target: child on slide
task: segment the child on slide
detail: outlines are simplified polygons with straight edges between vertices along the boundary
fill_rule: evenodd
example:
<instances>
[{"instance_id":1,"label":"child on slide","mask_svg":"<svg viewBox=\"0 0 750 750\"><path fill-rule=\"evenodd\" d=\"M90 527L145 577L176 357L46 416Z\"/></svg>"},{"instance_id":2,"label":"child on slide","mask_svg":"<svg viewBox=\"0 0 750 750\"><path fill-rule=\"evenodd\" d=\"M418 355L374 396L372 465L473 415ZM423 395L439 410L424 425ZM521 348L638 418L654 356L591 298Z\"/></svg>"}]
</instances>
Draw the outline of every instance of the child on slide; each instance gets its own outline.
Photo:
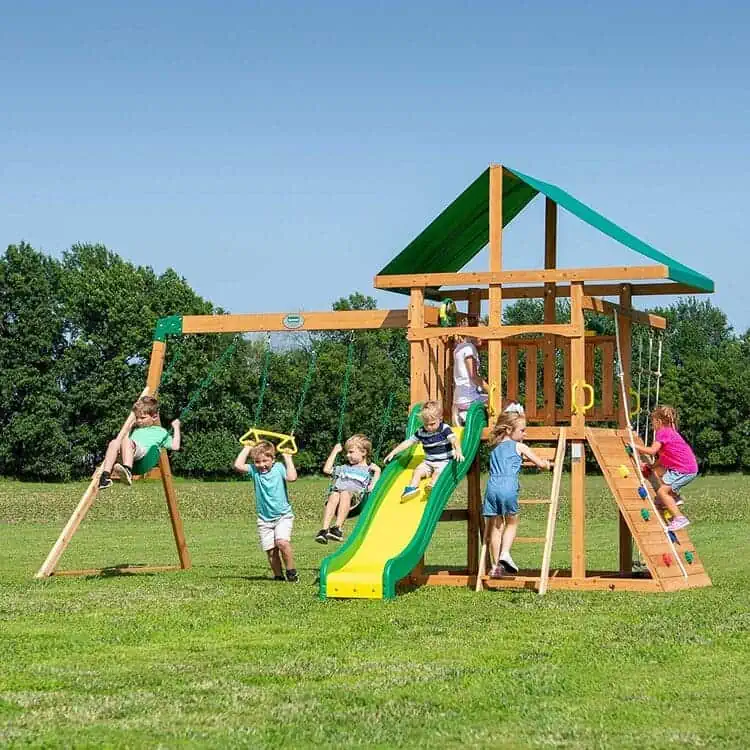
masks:
<instances>
[{"instance_id":1,"label":"child on slide","mask_svg":"<svg viewBox=\"0 0 750 750\"><path fill-rule=\"evenodd\" d=\"M334 478L325 507L322 527L315 537L315 541L321 544L327 544L329 540L343 542L343 525L351 508L356 507L362 499L364 493L372 490L379 478L381 470L377 464L368 462L372 449L372 443L365 435L355 434L348 439L343 446L339 443L334 446L323 467L323 472ZM346 452L346 464L334 466L336 458L343 450ZM336 525L330 525L335 515Z\"/></svg>"},{"instance_id":2,"label":"child on slide","mask_svg":"<svg viewBox=\"0 0 750 750\"><path fill-rule=\"evenodd\" d=\"M431 490L442 472L454 457L458 461L465 460L460 444L451 427L442 421L443 408L439 401L426 401L422 409L421 416L423 424L412 437L408 438L395 447L384 459L387 464L396 456L418 442L422 443L426 458L415 469L409 483L403 490L402 502L418 494L420 481L425 478L431 478L427 491Z\"/></svg>"},{"instance_id":3,"label":"child on slide","mask_svg":"<svg viewBox=\"0 0 750 750\"><path fill-rule=\"evenodd\" d=\"M109 442L99 480L98 489L104 489L113 485L111 475L114 470L128 485L132 485L133 463L145 456L151 448L158 447L173 451L179 451L181 443L181 426L179 418L171 422L173 433L171 437L168 431L159 425L159 401L153 396L143 396L135 402L128 423L129 433L119 443L116 439Z\"/></svg>"}]
</instances>

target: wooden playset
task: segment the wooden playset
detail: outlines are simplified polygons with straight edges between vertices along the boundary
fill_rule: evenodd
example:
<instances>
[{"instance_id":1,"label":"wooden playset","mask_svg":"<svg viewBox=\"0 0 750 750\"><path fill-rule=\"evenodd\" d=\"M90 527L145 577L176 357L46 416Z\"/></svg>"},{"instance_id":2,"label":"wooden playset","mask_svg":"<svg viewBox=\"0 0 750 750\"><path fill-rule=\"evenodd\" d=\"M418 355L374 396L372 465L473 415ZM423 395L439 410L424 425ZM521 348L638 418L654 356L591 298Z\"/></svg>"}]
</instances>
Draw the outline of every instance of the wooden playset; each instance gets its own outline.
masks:
<instances>
[{"instance_id":1,"label":"wooden playset","mask_svg":"<svg viewBox=\"0 0 750 750\"><path fill-rule=\"evenodd\" d=\"M468 470L468 508L443 510L439 520L466 522L467 568L462 570L427 569L422 561L412 568L408 578L413 584L483 587L564 588L645 591L665 591L711 584L687 531L669 532L631 447L636 438L630 420L632 326L636 323L658 331L667 327L664 318L634 310L632 301L635 296L712 293L714 282L648 245L555 186L501 165L492 165L375 277L374 287L409 295L409 310L167 317L157 327L144 394L157 391L164 363L167 335L405 327L410 345L410 391L412 406L429 399L442 400L449 418L452 399L452 349L457 337L472 336L487 346L490 426L504 399L518 400L522 390L530 442L553 444L536 452L555 461L550 498L521 502L550 504L546 537L515 540L544 545L541 569L493 580L486 576L479 462L475 459ZM656 263L647 265L558 269L557 265L557 206ZM605 571L588 570L586 559L586 451L592 452L614 497L618 520L619 570ZM503 270L503 228L539 194L545 195L544 264L539 270ZM571 560L568 569L549 568L565 455L570 459ZM97 496L98 471L36 577L55 575L59 558ZM191 567L166 451L160 452L158 463L182 569ZM524 298L543 298L544 321L535 325L502 325L502 302ZM426 303L447 297L465 307L470 321L479 320L483 301L488 301L488 325L440 326L437 306ZM583 322L585 309L614 317L616 336L588 335ZM465 265L488 245L489 271L460 272ZM556 320L556 299L570 299L570 323ZM633 571L634 542L644 563L643 570ZM368 596L352 588L346 596ZM617 297L617 303L605 301L602 296ZM66 571L70 574L98 573L93 571ZM132 571L174 569L148 567Z\"/></svg>"}]
</instances>

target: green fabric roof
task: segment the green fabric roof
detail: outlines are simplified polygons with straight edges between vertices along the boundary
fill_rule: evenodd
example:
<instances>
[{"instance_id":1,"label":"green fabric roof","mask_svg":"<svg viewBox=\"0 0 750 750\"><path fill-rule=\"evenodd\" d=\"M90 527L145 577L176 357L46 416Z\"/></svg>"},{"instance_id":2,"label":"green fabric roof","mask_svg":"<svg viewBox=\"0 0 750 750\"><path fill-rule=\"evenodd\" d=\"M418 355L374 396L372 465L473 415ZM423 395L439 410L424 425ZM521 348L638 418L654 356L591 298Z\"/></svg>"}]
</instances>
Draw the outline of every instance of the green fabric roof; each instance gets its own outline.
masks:
<instances>
[{"instance_id":1,"label":"green fabric roof","mask_svg":"<svg viewBox=\"0 0 750 750\"><path fill-rule=\"evenodd\" d=\"M381 270L378 275L394 275L415 273L458 272L489 242L489 169L487 169L435 219L402 251ZM542 193L588 224L629 248L668 267L670 280L684 283L706 292L714 292L714 284L711 279L675 260L625 230L557 186L542 181L505 166L503 178L503 227L511 222L531 201L538 193Z\"/></svg>"}]
</instances>

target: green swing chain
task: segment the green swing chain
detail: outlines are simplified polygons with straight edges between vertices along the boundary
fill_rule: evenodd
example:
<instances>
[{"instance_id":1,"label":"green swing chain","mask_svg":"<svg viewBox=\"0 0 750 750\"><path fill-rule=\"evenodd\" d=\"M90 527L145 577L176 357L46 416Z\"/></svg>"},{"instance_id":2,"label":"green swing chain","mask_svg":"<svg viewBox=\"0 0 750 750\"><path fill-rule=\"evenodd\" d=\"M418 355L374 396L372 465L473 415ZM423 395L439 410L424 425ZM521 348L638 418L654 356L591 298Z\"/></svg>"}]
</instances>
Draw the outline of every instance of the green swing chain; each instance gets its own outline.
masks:
<instances>
[{"instance_id":1,"label":"green swing chain","mask_svg":"<svg viewBox=\"0 0 750 750\"><path fill-rule=\"evenodd\" d=\"M175 350L175 353L166 369L162 374L158 388L159 391L163 385L168 381L176 365L181 358L182 352L181 347L178 345Z\"/></svg>"},{"instance_id":2,"label":"green swing chain","mask_svg":"<svg viewBox=\"0 0 750 750\"><path fill-rule=\"evenodd\" d=\"M307 372L303 386L294 418L291 426L290 435L294 435L301 419L302 411L312 380L316 365L317 353L313 350L311 354L310 361L308 367Z\"/></svg>"},{"instance_id":3,"label":"green swing chain","mask_svg":"<svg viewBox=\"0 0 750 750\"><path fill-rule=\"evenodd\" d=\"M395 395L394 393L390 393L386 408L381 423L377 446L373 456L373 463L379 463L380 455L382 449L386 431L390 421L390 417Z\"/></svg>"},{"instance_id":4,"label":"green swing chain","mask_svg":"<svg viewBox=\"0 0 750 750\"><path fill-rule=\"evenodd\" d=\"M266 337L266 349L262 373L260 390L253 423L253 427L257 427L262 409L265 391L266 390L271 353L271 337L269 332Z\"/></svg>"},{"instance_id":5,"label":"green swing chain","mask_svg":"<svg viewBox=\"0 0 750 750\"><path fill-rule=\"evenodd\" d=\"M190 412L199 398L210 385L218 373L224 365L231 357L236 349L241 337L236 336L219 358L206 376L191 395L186 405L180 413L179 418L182 421Z\"/></svg>"},{"instance_id":6,"label":"green swing chain","mask_svg":"<svg viewBox=\"0 0 750 750\"><path fill-rule=\"evenodd\" d=\"M337 443L342 443L343 437L344 423L346 412L349 384L353 362L354 348L354 331L351 331L347 354L347 360L345 374L340 403L340 411L338 428L337 433Z\"/></svg>"}]
</instances>

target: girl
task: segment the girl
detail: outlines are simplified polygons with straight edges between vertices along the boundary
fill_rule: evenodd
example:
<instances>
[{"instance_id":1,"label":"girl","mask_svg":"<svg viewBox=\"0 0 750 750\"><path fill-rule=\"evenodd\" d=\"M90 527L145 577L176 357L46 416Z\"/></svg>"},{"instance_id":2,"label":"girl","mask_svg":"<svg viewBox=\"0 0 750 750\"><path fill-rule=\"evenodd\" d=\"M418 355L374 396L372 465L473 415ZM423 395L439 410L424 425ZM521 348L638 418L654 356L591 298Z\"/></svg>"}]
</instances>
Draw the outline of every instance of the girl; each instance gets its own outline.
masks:
<instances>
[{"instance_id":1,"label":"girl","mask_svg":"<svg viewBox=\"0 0 750 750\"><path fill-rule=\"evenodd\" d=\"M496 562L490 573L490 578L499 578L506 572L517 575L518 569L509 553L517 532L519 508L518 500L519 488L518 476L523 458L527 459L540 468L549 470L551 466L550 462L535 455L531 449L522 442L526 426L525 418L521 414L506 411L501 416L494 427L492 435L495 446L490 455L490 474L483 505L483 514L486 520L485 538L490 540L492 557Z\"/></svg>"},{"instance_id":2,"label":"girl","mask_svg":"<svg viewBox=\"0 0 750 750\"><path fill-rule=\"evenodd\" d=\"M334 446L323 468L324 473L333 477L333 482L325 508L322 528L315 537L316 542L327 545L328 540L343 542L343 524L351 508L359 504L364 493L373 489L382 471L377 464L367 462L373 446L365 435L355 434L347 440L343 448L339 442ZM347 464L334 466L336 458L345 448ZM329 526L335 515L337 524Z\"/></svg>"},{"instance_id":3,"label":"girl","mask_svg":"<svg viewBox=\"0 0 750 750\"><path fill-rule=\"evenodd\" d=\"M669 406L660 406L652 412L651 419L655 438L650 446L634 446L638 452L650 456L658 456L658 464L653 468L661 483L656 494L657 502L667 509L673 517L667 527L669 531L678 531L691 523L678 507L682 502L680 495L680 489L696 478L698 471L697 461L691 448L677 430L679 418L675 409Z\"/></svg>"}]
</instances>

